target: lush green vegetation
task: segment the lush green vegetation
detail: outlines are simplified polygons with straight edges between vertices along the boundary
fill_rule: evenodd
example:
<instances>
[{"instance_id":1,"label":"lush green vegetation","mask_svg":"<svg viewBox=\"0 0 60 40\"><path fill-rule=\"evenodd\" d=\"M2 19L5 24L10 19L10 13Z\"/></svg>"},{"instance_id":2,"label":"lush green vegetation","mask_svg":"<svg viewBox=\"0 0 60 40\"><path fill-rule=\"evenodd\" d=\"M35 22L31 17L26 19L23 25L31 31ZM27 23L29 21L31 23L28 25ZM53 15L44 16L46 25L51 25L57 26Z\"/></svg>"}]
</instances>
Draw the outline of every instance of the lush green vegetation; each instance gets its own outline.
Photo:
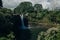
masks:
<instances>
[{"instance_id":1,"label":"lush green vegetation","mask_svg":"<svg viewBox=\"0 0 60 40\"><path fill-rule=\"evenodd\" d=\"M9 9L5 8L0 8L0 32L1 32L2 29L3 33L1 33L0 34L0 40L13 40L14 36L12 31L11 31L13 27L12 28L13 24L11 22L12 15L15 14L23 14L21 13L25 14L29 14L28 15L29 25L30 23L30 21L34 28L34 26L33 24L36 24L38 26L39 25L43 25L40 27L45 26L43 28L39 28L31 29L32 35L32 36L31 40L60 40L60 10L53 10L43 9L41 4L35 4L33 7L32 3L28 2L23 2L19 4L20 5L16 7L13 11ZM51 28L50 29L50 27L51 27Z\"/></svg>"}]
</instances>

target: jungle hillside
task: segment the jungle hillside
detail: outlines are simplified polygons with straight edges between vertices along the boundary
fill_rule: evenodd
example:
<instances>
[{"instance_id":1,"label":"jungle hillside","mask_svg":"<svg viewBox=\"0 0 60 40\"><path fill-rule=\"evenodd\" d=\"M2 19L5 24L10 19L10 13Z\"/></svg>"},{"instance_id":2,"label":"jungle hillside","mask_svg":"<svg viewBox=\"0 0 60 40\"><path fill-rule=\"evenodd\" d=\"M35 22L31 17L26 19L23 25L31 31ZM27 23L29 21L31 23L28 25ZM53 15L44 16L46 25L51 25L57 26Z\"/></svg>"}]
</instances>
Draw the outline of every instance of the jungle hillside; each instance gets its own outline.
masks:
<instances>
[{"instance_id":1,"label":"jungle hillside","mask_svg":"<svg viewBox=\"0 0 60 40\"><path fill-rule=\"evenodd\" d=\"M15 15L19 14L17 15L24 14L25 15L26 14L29 16L27 17L29 21L29 27L32 27L30 29L32 34L31 39L32 40L60 40L60 10L55 10L57 9L53 10L43 9L42 5L40 4L36 4L34 5L30 2L22 2L13 10L5 8L1 7L3 8L0 7L0 32L1 32L0 35L0 40L13 40L15 36L13 34L15 33L12 32L13 24L11 22L12 15L13 15L17 14ZM2 30L2 33L1 31Z\"/></svg>"}]
</instances>

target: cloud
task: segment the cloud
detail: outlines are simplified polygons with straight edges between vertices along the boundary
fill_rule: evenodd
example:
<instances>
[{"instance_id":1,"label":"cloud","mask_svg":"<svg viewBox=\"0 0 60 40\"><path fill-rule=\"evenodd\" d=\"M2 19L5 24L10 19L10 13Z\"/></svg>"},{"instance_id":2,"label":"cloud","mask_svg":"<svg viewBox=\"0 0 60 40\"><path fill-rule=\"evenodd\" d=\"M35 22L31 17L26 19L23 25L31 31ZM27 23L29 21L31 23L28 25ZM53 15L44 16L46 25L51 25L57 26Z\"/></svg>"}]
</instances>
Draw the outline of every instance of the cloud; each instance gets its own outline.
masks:
<instances>
[{"instance_id":1,"label":"cloud","mask_svg":"<svg viewBox=\"0 0 60 40\"><path fill-rule=\"evenodd\" d=\"M3 6L6 8L14 8L18 6L19 4L20 3L24 1L28 1L33 3L34 4L39 3L37 4L42 4L43 8L46 8L53 9L51 8L55 9L56 7L60 7L60 0L2 0L3 2Z\"/></svg>"},{"instance_id":2,"label":"cloud","mask_svg":"<svg viewBox=\"0 0 60 40\"><path fill-rule=\"evenodd\" d=\"M11 8L12 9L18 6L21 2L26 1L28 1L33 2L30 0L2 0L3 2L3 7L7 8Z\"/></svg>"},{"instance_id":3,"label":"cloud","mask_svg":"<svg viewBox=\"0 0 60 40\"><path fill-rule=\"evenodd\" d=\"M47 0L2 0L3 2L3 6L7 8L14 8L19 5L19 3L23 2L24 1L29 1L33 3L34 4L39 3L37 4L42 4L45 9L48 3Z\"/></svg>"},{"instance_id":4,"label":"cloud","mask_svg":"<svg viewBox=\"0 0 60 40\"><path fill-rule=\"evenodd\" d=\"M60 9L60 0L49 0L50 3L49 8L50 9Z\"/></svg>"},{"instance_id":5,"label":"cloud","mask_svg":"<svg viewBox=\"0 0 60 40\"><path fill-rule=\"evenodd\" d=\"M7 8L15 8L19 3L19 1L15 0L2 0L3 2L3 6Z\"/></svg>"},{"instance_id":6,"label":"cloud","mask_svg":"<svg viewBox=\"0 0 60 40\"><path fill-rule=\"evenodd\" d=\"M48 4L49 6L50 4L51 3L47 2L49 0L36 0L34 1L35 0L31 1L35 4L42 4L42 5L44 9L48 8Z\"/></svg>"}]
</instances>

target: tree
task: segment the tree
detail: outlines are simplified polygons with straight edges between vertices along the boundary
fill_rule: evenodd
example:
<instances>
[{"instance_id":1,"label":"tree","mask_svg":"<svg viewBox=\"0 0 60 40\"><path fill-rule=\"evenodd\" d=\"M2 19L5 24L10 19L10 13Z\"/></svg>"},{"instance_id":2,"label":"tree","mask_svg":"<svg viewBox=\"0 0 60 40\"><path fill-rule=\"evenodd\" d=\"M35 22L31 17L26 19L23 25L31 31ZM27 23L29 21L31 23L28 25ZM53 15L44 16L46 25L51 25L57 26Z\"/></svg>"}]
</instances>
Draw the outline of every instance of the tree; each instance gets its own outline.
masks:
<instances>
[{"instance_id":1,"label":"tree","mask_svg":"<svg viewBox=\"0 0 60 40\"><path fill-rule=\"evenodd\" d=\"M40 12L42 9L42 4L35 4L34 6L34 10L37 10L35 11Z\"/></svg>"},{"instance_id":2,"label":"tree","mask_svg":"<svg viewBox=\"0 0 60 40\"><path fill-rule=\"evenodd\" d=\"M11 17L12 11L9 9L5 8L1 8L0 11L0 37L3 36L7 36L7 34L9 34L11 30L12 26L10 19Z\"/></svg>"},{"instance_id":3,"label":"tree","mask_svg":"<svg viewBox=\"0 0 60 40\"><path fill-rule=\"evenodd\" d=\"M12 10L5 8L1 8L0 11L1 12L5 15L6 14L12 14Z\"/></svg>"},{"instance_id":4,"label":"tree","mask_svg":"<svg viewBox=\"0 0 60 40\"><path fill-rule=\"evenodd\" d=\"M15 13L26 13L32 11L33 7L32 8L32 3L30 2L23 2L18 5L20 6L17 6L14 10Z\"/></svg>"}]
</instances>

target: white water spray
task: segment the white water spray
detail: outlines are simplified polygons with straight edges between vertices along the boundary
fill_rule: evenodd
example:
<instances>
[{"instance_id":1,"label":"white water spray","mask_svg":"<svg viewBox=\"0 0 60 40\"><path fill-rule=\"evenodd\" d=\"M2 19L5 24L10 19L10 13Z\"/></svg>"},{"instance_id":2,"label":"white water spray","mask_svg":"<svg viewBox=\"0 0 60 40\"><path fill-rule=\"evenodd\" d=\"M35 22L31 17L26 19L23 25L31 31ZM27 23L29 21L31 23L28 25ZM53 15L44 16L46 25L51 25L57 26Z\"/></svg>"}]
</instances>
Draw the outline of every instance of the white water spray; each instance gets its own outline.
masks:
<instances>
[{"instance_id":1,"label":"white water spray","mask_svg":"<svg viewBox=\"0 0 60 40\"><path fill-rule=\"evenodd\" d=\"M29 28L24 25L24 17L22 13L21 17L22 29L27 29Z\"/></svg>"}]
</instances>

